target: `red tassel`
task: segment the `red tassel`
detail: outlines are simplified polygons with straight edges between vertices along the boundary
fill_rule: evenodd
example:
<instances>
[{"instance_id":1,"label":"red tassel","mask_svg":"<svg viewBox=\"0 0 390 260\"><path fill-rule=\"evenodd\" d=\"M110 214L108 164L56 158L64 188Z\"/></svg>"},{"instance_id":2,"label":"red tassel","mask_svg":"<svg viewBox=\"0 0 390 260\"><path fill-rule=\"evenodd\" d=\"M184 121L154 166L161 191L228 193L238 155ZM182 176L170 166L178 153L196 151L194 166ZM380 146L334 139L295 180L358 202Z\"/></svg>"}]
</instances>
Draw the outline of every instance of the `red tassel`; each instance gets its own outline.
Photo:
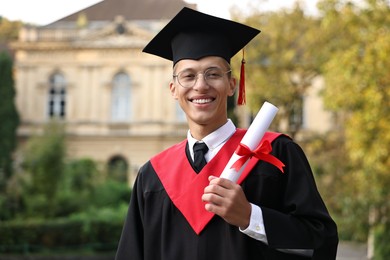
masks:
<instances>
[{"instance_id":1,"label":"red tassel","mask_svg":"<svg viewBox=\"0 0 390 260\"><path fill-rule=\"evenodd\" d=\"M243 105L246 103L245 90L245 66L244 49L243 52L243 57L241 63L240 77L239 86L239 91L237 103L239 105Z\"/></svg>"}]
</instances>

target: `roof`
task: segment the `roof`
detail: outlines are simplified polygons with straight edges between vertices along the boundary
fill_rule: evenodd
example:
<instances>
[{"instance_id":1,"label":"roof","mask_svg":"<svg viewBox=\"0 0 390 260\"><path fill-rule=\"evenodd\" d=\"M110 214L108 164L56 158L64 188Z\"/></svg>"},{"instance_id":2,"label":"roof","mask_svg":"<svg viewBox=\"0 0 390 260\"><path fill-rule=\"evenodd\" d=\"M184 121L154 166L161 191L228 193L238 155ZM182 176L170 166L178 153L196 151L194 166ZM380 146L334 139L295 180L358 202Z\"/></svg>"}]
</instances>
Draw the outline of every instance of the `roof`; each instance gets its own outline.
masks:
<instances>
[{"instance_id":1,"label":"roof","mask_svg":"<svg viewBox=\"0 0 390 260\"><path fill-rule=\"evenodd\" d=\"M103 1L84 9L63 18L55 22L70 22L75 21L79 18L80 14L86 15L88 21L104 21L111 20L117 16L122 16L126 20L157 20L170 19L184 7L196 9L196 4L189 4L181 0L103 0Z\"/></svg>"}]
</instances>

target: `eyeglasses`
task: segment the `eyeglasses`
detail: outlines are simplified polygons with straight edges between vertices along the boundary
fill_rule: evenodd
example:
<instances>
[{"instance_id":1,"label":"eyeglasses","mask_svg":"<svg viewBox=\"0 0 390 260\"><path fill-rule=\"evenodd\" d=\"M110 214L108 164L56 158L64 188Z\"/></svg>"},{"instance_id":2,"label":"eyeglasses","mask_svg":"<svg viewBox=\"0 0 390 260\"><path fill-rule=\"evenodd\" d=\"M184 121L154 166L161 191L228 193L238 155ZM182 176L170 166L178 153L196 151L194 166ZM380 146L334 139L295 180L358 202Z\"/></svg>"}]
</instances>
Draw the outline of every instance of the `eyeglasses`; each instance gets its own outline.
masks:
<instances>
[{"instance_id":1,"label":"eyeglasses","mask_svg":"<svg viewBox=\"0 0 390 260\"><path fill-rule=\"evenodd\" d=\"M203 74L204 79L207 84L211 86L214 86L219 83L222 79L224 75L231 72L231 70L226 71L222 71L222 69L218 68L208 68L210 69L206 69L203 73L201 72L196 73L190 70L186 70L182 71L175 75L173 75L173 78L176 78L178 82L182 87L186 88L190 88L194 87L197 81L198 77L199 74Z\"/></svg>"}]
</instances>

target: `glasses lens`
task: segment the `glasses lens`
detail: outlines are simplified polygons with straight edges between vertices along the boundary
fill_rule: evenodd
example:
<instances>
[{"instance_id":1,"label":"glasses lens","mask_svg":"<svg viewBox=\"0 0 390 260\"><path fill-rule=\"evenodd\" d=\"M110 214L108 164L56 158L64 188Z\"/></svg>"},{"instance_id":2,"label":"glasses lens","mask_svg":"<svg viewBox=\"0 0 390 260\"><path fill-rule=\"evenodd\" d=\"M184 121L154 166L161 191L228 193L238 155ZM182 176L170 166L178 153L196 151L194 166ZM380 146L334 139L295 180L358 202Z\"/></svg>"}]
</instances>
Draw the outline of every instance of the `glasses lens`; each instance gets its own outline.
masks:
<instances>
[{"instance_id":1,"label":"glasses lens","mask_svg":"<svg viewBox=\"0 0 390 260\"><path fill-rule=\"evenodd\" d=\"M220 81L224 74L224 73L221 69L217 68L213 68L206 70L204 73L204 77L207 83L211 85L215 84L218 81Z\"/></svg>"},{"instance_id":2,"label":"glasses lens","mask_svg":"<svg viewBox=\"0 0 390 260\"><path fill-rule=\"evenodd\" d=\"M211 86L215 85L220 82L223 77L225 74L230 72L230 70L225 72L223 71L219 68L211 68L206 70L202 73L196 73L192 71L184 71L180 72L177 76L178 83L183 87L185 88L189 88L193 87L196 83L199 74L203 74L204 79L207 84Z\"/></svg>"},{"instance_id":3,"label":"glasses lens","mask_svg":"<svg viewBox=\"0 0 390 260\"><path fill-rule=\"evenodd\" d=\"M191 71L183 71L178 74L177 78L180 85L186 88L189 88L195 85L197 77L197 74Z\"/></svg>"}]
</instances>

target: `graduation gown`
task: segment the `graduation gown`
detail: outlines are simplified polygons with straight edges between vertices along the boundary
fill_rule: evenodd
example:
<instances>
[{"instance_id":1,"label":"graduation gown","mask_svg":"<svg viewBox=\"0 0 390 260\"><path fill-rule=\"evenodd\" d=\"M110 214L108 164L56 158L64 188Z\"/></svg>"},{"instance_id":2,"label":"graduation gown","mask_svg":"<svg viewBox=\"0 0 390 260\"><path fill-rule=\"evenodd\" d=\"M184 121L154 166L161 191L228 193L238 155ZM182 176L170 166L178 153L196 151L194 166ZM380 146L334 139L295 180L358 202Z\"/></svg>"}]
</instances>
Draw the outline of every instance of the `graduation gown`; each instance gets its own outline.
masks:
<instances>
[{"instance_id":1,"label":"graduation gown","mask_svg":"<svg viewBox=\"0 0 390 260\"><path fill-rule=\"evenodd\" d=\"M248 164L249 169L239 181L249 202L261 206L268 241L267 245L240 232L238 227L230 225L218 216L205 211L201 201L201 196L208 183L207 178L210 174L219 176L246 131L238 129L217 154L198 175L193 171L186 153L186 140L170 148L154 157L141 168L133 188L128 212L115 260L215 260L308 259L302 256L284 253L276 249L314 249L312 260L331 260L336 258L338 240L337 229L326 208L317 190L313 175L307 160L301 148L289 138L283 135L278 136L272 143L272 154L285 164L284 173L272 164L252 158Z\"/></svg>"}]
</instances>

